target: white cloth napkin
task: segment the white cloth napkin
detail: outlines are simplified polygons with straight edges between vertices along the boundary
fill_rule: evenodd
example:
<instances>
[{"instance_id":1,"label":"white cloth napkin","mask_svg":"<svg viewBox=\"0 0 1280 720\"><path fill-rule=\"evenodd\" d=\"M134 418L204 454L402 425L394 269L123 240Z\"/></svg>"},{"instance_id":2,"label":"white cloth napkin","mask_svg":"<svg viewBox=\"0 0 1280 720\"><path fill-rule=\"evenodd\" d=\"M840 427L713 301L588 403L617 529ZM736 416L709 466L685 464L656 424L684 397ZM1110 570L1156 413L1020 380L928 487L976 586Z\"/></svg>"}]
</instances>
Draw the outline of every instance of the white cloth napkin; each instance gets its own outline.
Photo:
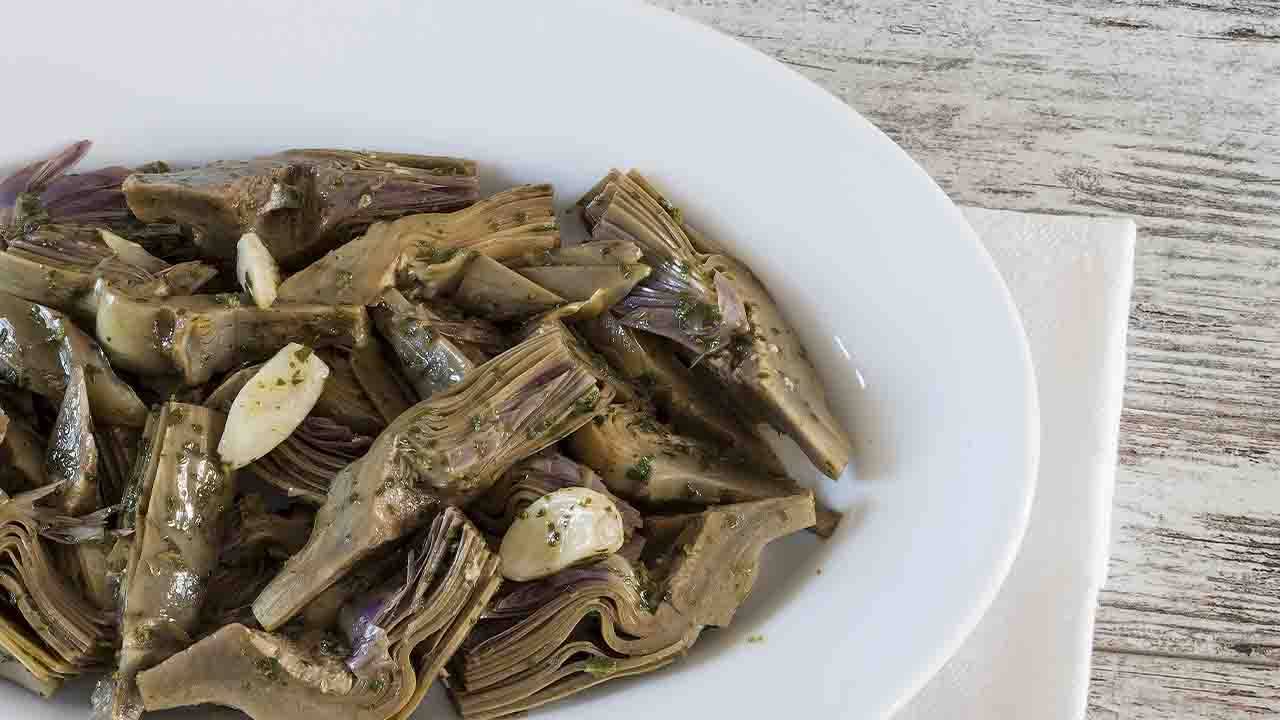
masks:
<instances>
[{"instance_id":1,"label":"white cloth napkin","mask_svg":"<svg viewBox=\"0 0 1280 720\"><path fill-rule=\"evenodd\" d=\"M1119 421L1124 381L1126 331L1133 272L1135 225L1131 220L1055 216L966 208L964 213L992 255L1021 314L1035 364L1041 413L1041 451L1039 480L1027 534L1009 576L987 614L951 661L895 716L894 720L1080 720L1085 717L1094 619L1098 593L1106 576Z\"/></svg>"}]
</instances>

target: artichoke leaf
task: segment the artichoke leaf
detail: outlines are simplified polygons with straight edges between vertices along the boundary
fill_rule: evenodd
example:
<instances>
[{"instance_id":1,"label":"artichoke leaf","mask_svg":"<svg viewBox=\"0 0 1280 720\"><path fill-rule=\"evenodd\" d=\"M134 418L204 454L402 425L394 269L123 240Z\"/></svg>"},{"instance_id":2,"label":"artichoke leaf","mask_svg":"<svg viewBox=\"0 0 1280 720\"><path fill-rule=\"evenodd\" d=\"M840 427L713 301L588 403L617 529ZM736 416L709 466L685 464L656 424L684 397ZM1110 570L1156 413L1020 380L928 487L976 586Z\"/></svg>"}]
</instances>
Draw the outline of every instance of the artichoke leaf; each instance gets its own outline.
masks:
<instances>
[{"instance_id":1,"label":"artichoke leaf","mask_svg":"<svg viewBox=\"0 0 1280 720\"><path fill-rule=\"evenodd\" d=\"M627 265L640 263L643 257L643 252L635 243L623 240L595 240L543 251L526 253L514 258L504 260L504 264L514 269L555 266L594 266Z\"/></svg>"},{"instance_id":2,"label":"artichoke leaf","mask_svg":"<svg viewBox=\"0 0 1280 720\"><path fill-rule=\"evenodd\" d=\"M382 432L366 455L338 473L319 512L311 539L255 602L254 613L264 628L274 631L374 550L419 528L445 505L466 505L488 489L511 465L567 436L602 409L613 396L561 336L546 335L529 340L486 363L450 389L410 408Z\"/></svg>"},{"instance_id":3,"label":"artichoke leaf","mask_svg":"<svg viewBox=\"0 0 1280 720\"><path fill-rule=\"evenodd\" d=\"M639 407L632 405L614 405L596 422L584 426L569 438L568 449L576 459L597 471L611 491L625 499L658 506L679 503L709 505L756 500L793 494L799 490L787 477L770 473L741 453L726 450L705 441L677 434Z\"/></svg>"},{"instance_id":4,"label":"artichoke leaf","mask_svg":"<svg viewBox=\"0 0 1280 720\"><path fill-rule=\"evenodd\" d=\"M132 297L111 288L104 288L95 330L113 364L141 375L178 375L186 385L199 385L240 364L267 358L292 342L303 342L311 348L360 346L368 341L368 318L363 306L279 305L264 309L242 304L232 296L191 296L152 301Z\"/></svg>"},{"instance_id":5,"label":"artichoke leaf","mask_svg":"<svg viewBox=\"0 0 1280 720\"><path fill-rule=\"evenodd\" d=\"M616 554L590 566L571 567L537 582L506 584L459 652L446 681L461 714L469 720L487 720L523 712L611 680L654 670L681 658L706 626L725 627L748 595L758 573L761 551L768 542L811 526L815 520L812 496L805 494L712 508L695 515L661 519L662 526L651 533L666 540L649 558L649 565L634 565Z\"/></svg>"},{"instance_id":6,"label":"artichoke leaf","mask_svg":"<svg viewBox=\"0 0 1280 720\"><path fill-rule=\"evenodd\" d=\"M90 406L98 416L111 418L115 424L141 426L146 418L146 408L133 389L116 375L100 347L61 312L0 292L0 376L4 381L46 397L59 405L62 401L71 371L76 367L83 370Z\"/></svg>"},{"instance_id":7,"label":"artichoke leaf","mask_svg":"<svg viewBox=\"0 0 1280 720\"><path fill-rule=\"evenodd\" d=\"M376 587L343 607L339 624L345 637L306 633L300 639L229 625L139 677L142 697L149 711L203 703L231 706L258 720L279 717L281 707L289 707L310 718L407 719L475 623L500 582L497 557L489 550L484 539L459 510L450 507L417 536L405 564L388 567L389 575ZM404 564L405 551L395 555Z\"/></svg>"}]
</instances>

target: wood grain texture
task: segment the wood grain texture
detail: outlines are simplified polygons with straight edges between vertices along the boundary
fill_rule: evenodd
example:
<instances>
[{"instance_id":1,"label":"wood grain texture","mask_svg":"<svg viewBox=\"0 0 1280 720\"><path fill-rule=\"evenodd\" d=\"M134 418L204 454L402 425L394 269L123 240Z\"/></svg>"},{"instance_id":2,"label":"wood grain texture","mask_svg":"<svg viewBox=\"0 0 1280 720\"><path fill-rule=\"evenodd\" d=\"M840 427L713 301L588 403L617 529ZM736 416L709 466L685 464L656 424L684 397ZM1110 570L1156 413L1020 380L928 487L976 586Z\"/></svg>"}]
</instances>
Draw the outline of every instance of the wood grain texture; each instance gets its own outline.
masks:
<instances>
[{"instance_id":1,"label":"wood grain texture","mask_svg":"<svg viewBox=\"0 0 1280 720\"><path fill-rule=\"evenodd\" d=\"M1276 0L878 0L844 1L660 0L661 5L733 35L800 71L861 111L911 153L959 203L1051 213L1128 215L1140 223L1109 584L1101 596L1089 717L1104 720L1263 718L1280 715L1280 3Z\"/></svg>"}]
</instances>

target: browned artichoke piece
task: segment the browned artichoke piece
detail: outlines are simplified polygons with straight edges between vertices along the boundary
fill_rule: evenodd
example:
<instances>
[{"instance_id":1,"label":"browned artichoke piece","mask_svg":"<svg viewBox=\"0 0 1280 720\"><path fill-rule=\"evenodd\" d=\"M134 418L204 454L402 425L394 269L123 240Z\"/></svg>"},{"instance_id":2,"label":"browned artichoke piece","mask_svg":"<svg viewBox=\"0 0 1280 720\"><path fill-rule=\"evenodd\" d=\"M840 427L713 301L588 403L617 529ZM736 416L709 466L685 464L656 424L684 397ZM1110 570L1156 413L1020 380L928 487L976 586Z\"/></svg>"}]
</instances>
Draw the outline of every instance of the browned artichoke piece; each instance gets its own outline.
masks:
<instances>
[{"instance_id":1,"label":"browned artichoke piece","mask_svg":"<svg viewBox=\"0 0 1280 720\"><path fill-rule=\"evenodd\" d=\"M575 458L597 471L613 492L627 499L652 505L683 503L706 505L740 502L789 495L798 491L786 476L772 474L746 456L697 439L677 434L646 411L633 405L614 405L595 422L584 426L571 436L568 443L569 451Z\"/></svg>"},{"instance_id":2,"label":"browned artichoke piece","mask_svg":"<svg viewBox=\"0 0 1280 720\"><path fill-rule=\"evenodd\" d=\"M146 408L133 389L116 375L100 347L61 312L11 295L0 293L0 379L45 397L59 405L66 389L70 370L77 367L83 369L90 405L95 414L116 424L140 426L146 421Z\"/></svg>"},{"instance_id":3,"label":"browned artichoke piece","mask_svg":"<svg viewBox=\"0 0 1280 720\"><path fill-rule=\"evenodd\" d=\"M493 320L507 320L528 317L567 303L565 298L541 286L489 257L481 255L472 259L463 272L460 283L451 300L462 308L479 316Z\"/></svg>"},{"instance_id":4,"label":"browned artichoke piece","mask_svg":"<svg viewBox=\"0 0 1280 720\"><path fill-rule=\"evenodd\" d=\"M225 161L178 172L135 174L126 179L122 186L132 212L143 221L171 220L196 228L196 242L207 256L233 258L237 241L244 232L255 231L283 268L298 268L362 232L373 223L413 213L447 212L468 206L478 199L478 183L474 163L456 158L334 150L295 150L249 161Z\"/></svg>"},{"instance_id":5,"label":"browned artichoke piece","mask_svg":"<svg viewBox=\"0 0 1280 720\"><path fill-rule=\"evenodd\" d=\"M612 392L559 336L550 334L528 340L481 366L452 388L410 408L378 436L368 453L338 474L316 519L316 527L305 549L293 558L254 604L255 615L266 630L277 628L369 554L422 526L445 505L465 505L483 493L514 463L562 439L588 421L612 399Z\"/></svg>"},{"instance_id":6,"label":"browned artichoke piece","mask_svg":"<svg viewBox=\"0 0 1280 720\"><path fill-rule=\"evenodd\" d=\"M408 718L479 617L499 583L498 560L479 533L456 508L447 509L398 556L399 567L390 567L380 583L350 602L341 614L342 637L309 633L295 639L230 624L138 678L146 709L155 710L206 703L235 707L258 720L286 715L322 719L386 720Z\"/></svg>"},{"instance_id":7,"label":"browned artichoke piece","mask_svg":"<svg viewBox=\"0 0 1280 720\"><path fill-rule=\"evenodd\" d=\"M136 504L131 552L122 583L123 607L117 672L101 686L105 701L95 708L95 716L117 720L136 718L141 711L135 680L137 672L153 666L188 646L199 625L201 610L208 592L208 581L217 564L223 533L230 514L235 479L225 471L216 451L226 416L201 406L167 403L150 429L156 436L139 461L140 471L150 476L138 478L139 500Z\"/></svg>"},{"instance_id":8,"label":"browned artichoke piece","mask_svg":"<svg viewBox=\"0 0 1280 720\"><path fill-rule=\"evenodd\" d=\"M99 455L88 398L83 367L72 367L68 384L47 447L45 468L50 481L58 484L59 490L52 498L52 507L67 517L83 516L101 510L104 504L99 479ZM97 607L113 609L114 597L107 581L106 558L110 550L108 542L104 540L80 543L58 551L61 563L72 583L84 593Z\"/></svg>"},{"instance_id":9,"label":"browned artichoke piece","mask_svg":"<svg viewBox=\"0 0 1280 720\"><path fill-rule=\"evenodd\" d=\"M412 260L438 264L460 251L474 252L504 262L527 253L550 250L560 245L560 232L553 202L553 187L547 183L519 186L493 195L468 208L445 215L424 214L407 217L397 222L397 232L407 243L406 249Z\"/></svg>"},{"instance_id":10,"label":"browned artichoke piece","mask_svg":"<svg viewBox=\"0 0 1280 720\"><path fill-rule=\"evenodd\" d=\"M662 541L652 551L645 549L651 566L636 566L616 555L593 565L569 568L545 579L529 583L508 583L494 600L456 658L446 682L464 719L487 720L526 711L607 681L656 669L678 659L696 640L704 626L726 626L751 589L764 544L814 524L813 500L808 494L785 497L713 508L699 514L662 520L664 527L651 533Z\"/></svg>"},{"instance_id":11,"label":"browned artichoke piece","mask_svg":"<svg viewBox=\"0 0 1280 720\"><path fill-rule=\"evenodd\" d=\"M220 373L245 363L265 359L293 341L315 348L337 347L352 348L367 343L369 328L367 312L361 306L280 305L265 309L240 304L233 296L200 296L171 298L160 301L146 301L109 289L103 291L95 328L111 361L120 367L142 375L178 375L186 385L201 385Z\"/></svg>"},{"instance_id":12,"label":"browned artichoke piece","mask_svg":"<svg viewBox=\"0 0 1280 720\"><path fill-rule=\"evenodd\" d=\"M651 397L663 416L679 432L727 446L751 457L774 474L783 474L783 466L766 443L753 433L707 383L698 381L693 372L677 356L665 340L623 325L613 315L605 314L593 319L575 324L594 349L600 352L617 371Z\"/></svg>"}]
</instances>

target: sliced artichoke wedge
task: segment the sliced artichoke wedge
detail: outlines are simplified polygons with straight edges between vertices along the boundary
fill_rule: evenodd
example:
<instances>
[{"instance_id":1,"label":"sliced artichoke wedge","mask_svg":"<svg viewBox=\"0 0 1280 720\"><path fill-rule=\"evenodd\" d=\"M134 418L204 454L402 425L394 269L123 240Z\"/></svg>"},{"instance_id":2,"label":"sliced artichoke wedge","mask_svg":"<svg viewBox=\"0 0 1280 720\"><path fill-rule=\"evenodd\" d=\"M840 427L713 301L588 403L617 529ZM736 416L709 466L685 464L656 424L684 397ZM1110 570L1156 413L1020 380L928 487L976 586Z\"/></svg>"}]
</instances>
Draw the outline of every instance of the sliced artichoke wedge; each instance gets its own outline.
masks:
<instances>
[{"instance_id":1,"label":"sliced artichoke wedge","mask_svg":"<svg viewBox=\"0 0 1280 720\"><path fill-rule=\"evenodd\" d=\"M109 659L115 630L111 612L94 605L68 578L58 562L59 551L68 543L104 537L106 513L95 513L83 518L68 517L42 503L61 486L55 483L12 497L0 496L0 587L10 600L12 610L0 618L0 647L6 654L4 665L16 662L18 666L0 668L0 675L42 694L52 693L63 679L101 667Z\"/></svg>"},{"instance_id":2,"label":"sliced artichoke wedge","mask_svg":"<svg viewBox=\"0 0 1280 720\"><path fill-rule=\"evenodd\" d=\"M233 296L197 296L148 301L105 288L97 317L96 332L113 364L141 375L178 375L186 385L198 385L245 362L264 359L292 342L302 342L313 348L335 347L354 348L368 341L369 320L363 306L279 305L264 309L242 304Z\"/></svg>"},{"instance_id":3,"label":"sliced artichoke wedge","mask_svg":"<svg viewBox=\"0 0 1280 720\"><path fill-rule=\"evenodd\" d=\"M785 496L799 491L784 475L773 475L743 454L725 450L708 442L677 434L642 409L632 405L613 405L598 421L584 426L570 437L568 447L574 457L598 472L612 492L626 499L657 506L684 503L712 505Z\"/></svg>"},{"instance_id":4,"label":"sliced artichoke wedge","mask_svg":"<svg viewBox=\"0 0 1280 720\"><path fill-rule=\"evenodd\" d=\"M451 213L411 215L394 221L374 224L360 237L331 252L288 279L280 288L280 300L292 302L322 302L370 305L396 284L409 265L421 267L444 263L459 254L479 254L504 259L521 252L535 252L557 247L559 235L549 184L519 187L493 196L471 207Z\"/></svg>"},{"instance_id":5,"label":"sliced artichoke wedge","mask_svg":"<svg viewBox=\"0 0 1280 720\"><path fill-rule=\"evenodd\" d=\"M246 232L255 232L275 259L285 268L297 268L364 231L370 224L411 213L444 212L468 206L478 198L478 182L474 163L456 158L333 150L290 150L274 156L245 161L216 162L199 168L175 172L133 174L121 186L132 212L143 221L171 220L197 228L196 241L204 254L220 258L233 258L238 239Z\"/></svg>"},{"instance_id":6,"label":"sliced artichoke wedge","mask_svg":"<svg viewBox=\"0 0 1280 720\"><path fill-rule=\"evenodd\" d=\"M507 320L531 316L565 304L566 299L528 279L519 273L486 256L478 255L466 266L452 300L465 310L490 320Z\"/></svg>"},{"instance_id":7,"label":"sliced artichoke wedge","mask_svg":"<svg viewBox=\"0 0 1280 720\"><path fill-rule=\"evenodd\" d=\"M641 248L646 262L656 269L618 305L622 324L666 337L680 344L696 363L705 363L736 404L758 422L766 422L795 441L816 467L831 478L838 478L849 462L851 441L832 414L805 350L762 284L745 266L724 254L707 254L696 249L679 212L638 173L613 171L579 202L594 239L632 240ZM699 245L710 250L707 241L699 237Z\"/></svg>"},{"instance_id":8,"label":"sliced artichoke wedge","mask_svg":"<svg viewBox=\"0 0 1280 720\"><path fill-rule=\"evenodd\" d=\"M140 297L164 297L190 294L213 278L217 269L197 261L173 266L149 254L140 246L101 228L84 225L48 224L11 237L0 255L0 290L68 313L80 321L92 321L99 301L95 286L99 280ZM123 253L118 252L105 238L110 238Z\"/></svg>"},{"instance_id":9,"label":"sliced artichoke wedge","mask_svg":"<svg viewBox=\"0 0 1280 720\"><path fill-rule=\"evenodd\" d=\"M613 398L564 336L547 334L524 342L481 366L452 388L412 407L382 432L366 455L338 474L319 513L311 539L255 602L254 613L264 628L274 630L292 618L300 609L369 554L424 525L445 505L465 505L486 491L514 463L562 439L587 422Z\"/></svg>"},{"instance_id":10,"label":"sliced artichoke wedge","mask_svg":"<svg viewBox=\"0 0 1280 720\"><path fill-rule=\"evenodd\" d=\"M256 720L280 717L282 709L315 720L403 720L410 716L479 617L500 582L497 559L481 535L457 508L448 508L414 540L405 564L393 569L381 584L346 605L340 615L341 638L313 633L296 639L231 624L138 678L146 709L157 710L206 703L235 707Z\"/></svg>"},{"instance_id":11,"label":"sliced artichoke wedge","mask_svg":"<svg viewBox=\"0 0 1280 720\"><path fill-rule=\"evenodd\" d=\"M205 407L168 402L148 425L148 443L138 463L135 500L125 506L134 511L134 535L122 585L121 645L116 672L102 683L100 694L107 696L95 709L95 716L115 720L135 719L141 711L135 680L137 674L187 647L199 626L200 613L208 592L208 581L217 564L223 533L230 513L235 481L215 454L226 417Z\"/></svg>"},{"instance_id":12,"label":"sliced artichoke wedge","mask_svg":"<svg viewBox=\"0 0 1280 720\"><path fill-rule=\"evenodd\" d=\"M48 398L59 405L67 388L69 373L74 368L82 368L91 409L98 417L111 418L114 424L141 426L147 416L146 408L133 389L116 375L99 346L60 312L14 296L0 293L0 379Z\"/></svg>"},{"instance_id":13,"label":"sliced artichoke wedge","mask_svg":"<svg viewBox=\"0 0 1280 720\"><path fill-rule=\"evenodd\" d=\"M377 328L396 356L403 375L413 387L419 400L424 400L457 384L487 358L476 352L468 353L452 340L434 329L436 316L424 306L415 306L393 289L386 294L382 303L372 309L371 314ZM480 355L480 364L473 360L474 355Z\"/></svg>"},{"instance_id":14,"label":"sliced artichoke wedge","mask_svg":"<svg viewBox=\"0 0 1280 720\"><path fill-rule=\"evenodd\" d=\"M783 474L783 466L767 445L748 428L721 398L696 379L692 370L679 359L665 340L622 324L610 313L575 324L594 349L601 353L618 372L653 400L661 415L679 432L732 448L751 457L774 474Z\"/></svg>"},{"instance_id":15,"label":"sliced artichoke wedge","mask_svg":"<svg viewBox=\"0 0 1280 720\"><path fill-rule=\"evenodd\" d=\"M634 242L618 240L603 240L586 242L570 246L564 246L539 252L530 252L502 261L509 267L516 269L557 266L597 266L632 265L640 263L643 257L641 249Z\"/></svg>"},{"instance_id":16,"label":"sliced artichoke wedge","mask_svg":"<svg viewBox=\"0 0 1280 720\"><path fill-rule=\"evenodd\" d=\"M646 548L647 564L634 565L616 554L590 566L569 568L537 582L506 584L455 658L446 682L464 719L485 720L524 712L610 680L651 671L675 661L689 649L705 626L725 627L751 591L764 544L813 525L815 518L811 495L795 496L717 507L696 515L661 519L662 527L646 532L663 541L653 554Z\"/></svg>"}]
</instances>

